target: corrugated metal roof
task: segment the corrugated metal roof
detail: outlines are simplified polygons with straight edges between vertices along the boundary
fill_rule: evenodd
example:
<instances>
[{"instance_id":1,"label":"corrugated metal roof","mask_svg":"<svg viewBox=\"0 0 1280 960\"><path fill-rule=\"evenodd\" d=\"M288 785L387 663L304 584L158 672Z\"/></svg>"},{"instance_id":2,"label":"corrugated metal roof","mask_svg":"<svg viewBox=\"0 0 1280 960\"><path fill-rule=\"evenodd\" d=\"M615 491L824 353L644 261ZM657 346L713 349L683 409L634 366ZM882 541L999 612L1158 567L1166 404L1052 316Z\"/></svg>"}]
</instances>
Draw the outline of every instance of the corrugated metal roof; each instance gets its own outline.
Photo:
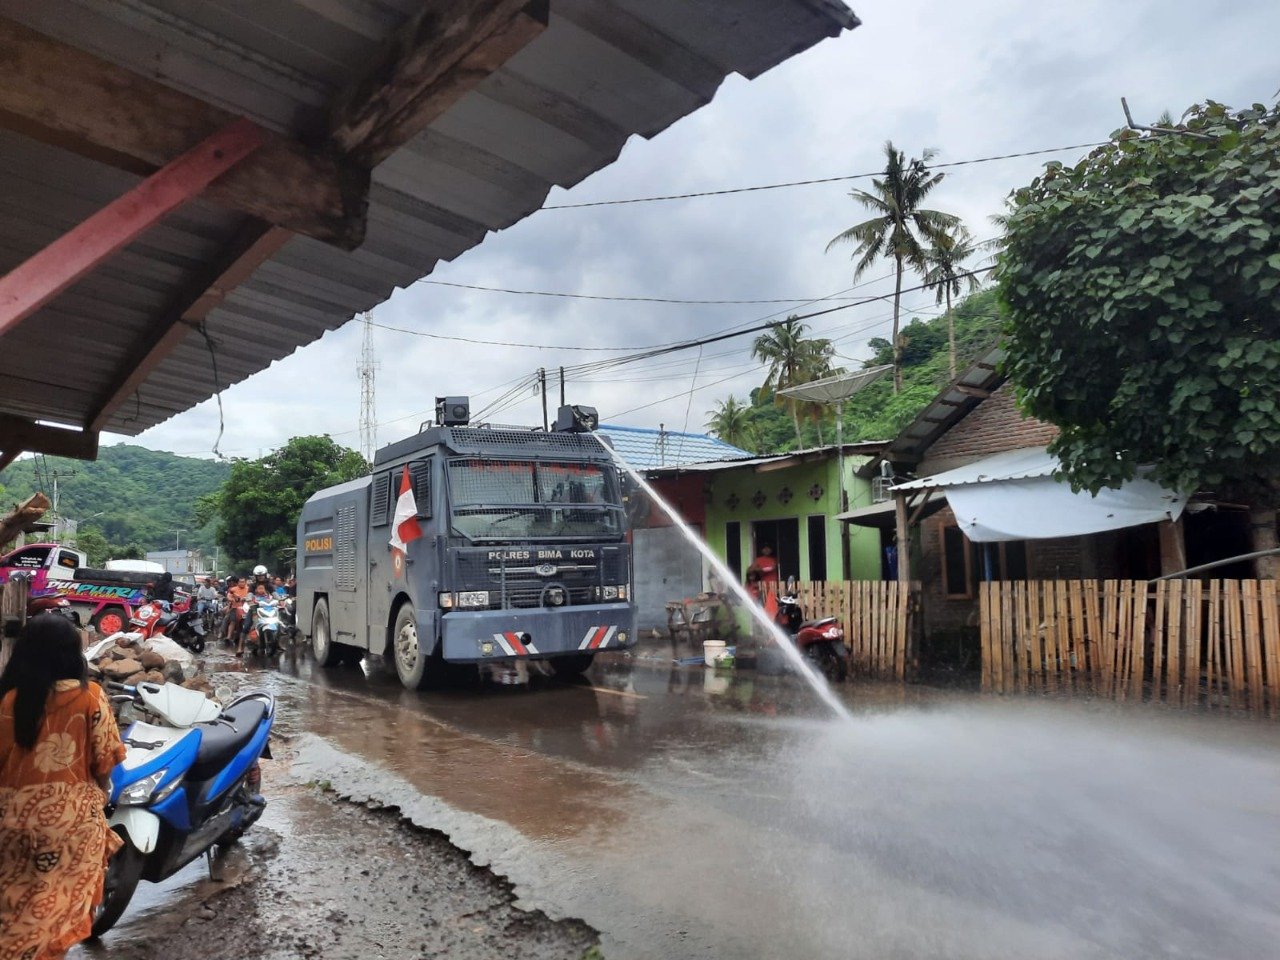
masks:
<instances>
[{"instance_id":1,"label":"corrugated metal roof","mask_svg":"<svg viewBox=\"0 0 1280 960\"><path fill-rule=\"evenodd\" d=\"M761 466L808 462L837 456L840 448L834 445L809 448L779 454L756 456L750 454L734 457L726 457L710 461L692 462L650 468L651 474L697 472L711 472ZM875 455L884 448L884 441L863 441L843 445L844 455Z\"/></svg>"},{"instance_id":2,"label":"corrugated metal roof","mask_svg":"<svg viewBox=\"0 0 1280 960\"><path fill-rule=\"evenodd\" d=\"M861 476L868 477L874 474L882 460L900 464L915 464L920 462L928 448L938 439L961 420L1005 381L1006 377L999 369L1006 352L998 345L992 345L938 394L885 448L881 454L858 471Z\"/></svg>"},{"instance_id":3,"label":"corrugated metal roof","mask_svg":"<svg viewBox=\"0 0 1280 960\"><path fill-rule=\"evenodd\" d=\"M453 258L540 207L552 185L568 187L614 160L631 134L650 137L708 101L729 72L753 77L815 43L858 24L850 10L834 0L736 0L717 3L675 0L552 0L548 29L373 171L366 241L353 253L296 235L211 313L206 324L216 350L216 383L209 346L201 336L187 335L105 427L132 436L261 370ZM319 125L334 94L367 66L383 41L421 5L415 0L263 0L255 3L173 0L0 0L0 15L287 135L299 136ZM189 203L6 337L0 356L0 411L73 424L83 422L144 342L150 323L245 222L242 216L198 201ZM135 175L13 133L0 132L0 270L7 271L140 180Z\"/></svg>"},{"instance_id":4,"label":"corrugated metal roof","mask_svg":"<svg viewBox=\"0 0 1280 960\"><path fill-rule=\"evenodd\" d=\"M1057 458L1049 454L1044 447L1033 447L1001 452L959 467L931 476L893 485L893 491L917 491L985 483L1021 480L1052 476L1059 466Z\"/></svg>"},{"instance_id":5,"label":"corrugated metal roof","mask_svg":"<svg viewBox=\"0 0 1280 960\"><path fill-rule=\"evenodd\" d=\"M607 437L617 452L631 465L639 469L648 470L714 459L749 457L749 453L710 435L610 425L604 424L599 429L599 433Z\"/></svg>"}]
</instances>

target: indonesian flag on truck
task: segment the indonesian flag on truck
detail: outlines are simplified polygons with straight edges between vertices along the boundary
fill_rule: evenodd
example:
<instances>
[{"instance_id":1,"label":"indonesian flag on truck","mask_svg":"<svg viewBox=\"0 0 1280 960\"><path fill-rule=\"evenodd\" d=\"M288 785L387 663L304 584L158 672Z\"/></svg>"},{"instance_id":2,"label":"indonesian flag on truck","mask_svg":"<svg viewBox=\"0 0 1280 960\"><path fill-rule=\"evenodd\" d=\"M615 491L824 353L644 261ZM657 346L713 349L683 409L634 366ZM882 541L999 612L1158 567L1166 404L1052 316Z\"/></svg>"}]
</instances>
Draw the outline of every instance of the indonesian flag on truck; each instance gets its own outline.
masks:
<instances>
[{"instance_id":1,"label":"indonesian flag on truck","mask_svg":"<svg viewBox=\"0 0 1280 960\"><path fill-rule=\"evenodd\" d=\"M403 472L392 525L392 535L389 542L393 556L393 563L397 576L403 572L407 544L423 535L417 520L418 509L416 504L409 467L405 465Z\"/></svg>"}]
</instances>

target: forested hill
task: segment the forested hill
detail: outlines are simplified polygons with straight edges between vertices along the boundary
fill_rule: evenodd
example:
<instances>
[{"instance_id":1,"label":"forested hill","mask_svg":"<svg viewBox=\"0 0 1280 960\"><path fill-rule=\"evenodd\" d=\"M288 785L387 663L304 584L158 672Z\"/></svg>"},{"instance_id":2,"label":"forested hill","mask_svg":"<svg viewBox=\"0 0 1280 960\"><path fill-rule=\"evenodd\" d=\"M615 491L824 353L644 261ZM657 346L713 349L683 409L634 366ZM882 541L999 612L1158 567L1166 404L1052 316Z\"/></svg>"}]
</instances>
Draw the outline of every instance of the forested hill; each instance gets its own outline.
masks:
<instances>
[{"instance_id":1,"label":"forested hill","mask_svg":"<svg viewBox=\"0 0 1280 960\"><path fill-rule=\"evenodd\" d=\"M200 548L211 554L215 540L212 530L197 530L193 511L198 498L219 488L230 472L229 463L185 457L132 445L123 444L102 448L95 462L55 458L23 459L0 472L0 513L41 489L52 498L52 475L58 474L59 513L80 522L81 547L92 554L104 551L115 557L139 555L147 550L172 549L179 529L181 547Z\"/></svg>"},{"instance_id":2,"label":"forested hill","mask_svg":"<svg viewBox=\"0 0 1280 960\"><path fill-rule=\"evenodd\" d=\"M847 401L844 407L844 441L892 439L951 379L948 369L948 337L945 317L907 322L904 315L903 391L894 396L891 376L885 376ZM957 303L953 311L956 333L958 368L961 372L998 339L1004 318L994 289L978 292ZM794 425L787 410L774 404L772 395L760 389L751 391L747 417L752 443L742 444L760 452L778 452L796 448ZM892 362L892 347L887 339L875 338L868 344L875 353L866 365ZM825 443L834 442L834 410L826 407L820 435ZM804 446L819 443L818 424L810 419L803 424ZM859 363L841 361L848 370L859 369Z\"/></svg>"}]
</instances>

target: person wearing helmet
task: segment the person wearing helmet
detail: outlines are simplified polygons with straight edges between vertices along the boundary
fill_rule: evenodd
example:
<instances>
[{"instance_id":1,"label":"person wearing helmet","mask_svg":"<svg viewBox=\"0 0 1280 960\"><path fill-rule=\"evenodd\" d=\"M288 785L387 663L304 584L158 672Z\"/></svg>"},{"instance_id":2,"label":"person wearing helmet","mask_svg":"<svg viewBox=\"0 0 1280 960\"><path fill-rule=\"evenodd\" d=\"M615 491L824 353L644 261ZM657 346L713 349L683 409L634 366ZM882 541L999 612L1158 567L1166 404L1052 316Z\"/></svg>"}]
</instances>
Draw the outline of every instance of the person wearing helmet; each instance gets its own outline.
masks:
<instances>
[{"instance_id":1,"label":"person wearing helmet","mask_svg":"<svg viewBox=\"0 0 1280 960\"><path fill-rule=\"evenodd\" d=\"M256 594L260 586L268 596L273 592L273 584L266 565L258 564L253 568L252 578L247 584L247 591L252 605L252 599ZM241 624L240 640L237 646L237 654L242 652L253 622L253 609L251 608Z\"/></svg>"}]
</instances>

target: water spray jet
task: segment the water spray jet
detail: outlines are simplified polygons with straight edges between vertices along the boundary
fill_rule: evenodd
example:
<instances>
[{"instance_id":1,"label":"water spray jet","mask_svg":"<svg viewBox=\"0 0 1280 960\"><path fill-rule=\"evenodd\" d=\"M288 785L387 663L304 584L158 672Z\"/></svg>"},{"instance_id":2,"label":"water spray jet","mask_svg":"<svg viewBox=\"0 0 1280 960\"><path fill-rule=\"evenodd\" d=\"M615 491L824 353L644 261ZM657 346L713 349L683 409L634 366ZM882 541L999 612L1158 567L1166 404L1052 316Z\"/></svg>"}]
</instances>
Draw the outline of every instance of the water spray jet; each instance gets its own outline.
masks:
<instances>
[{"instance_id":1,"label":"water spray jet","mask_svg":"<svg viewBox=\"0 0 1280 960\"><path fill-rule=\"evenodd\" d=\"M660 508L688 541L714 569L721 581L731 589L756 621L761 624L821 700L839 719L852 723L853 717L843 703L839 700L823 678L816 673L788 635L766 615L765 610L747 592L736 576L702 539L631 464L597 434L592 434L614 461Z\"/></svg>"}]
</instances>

